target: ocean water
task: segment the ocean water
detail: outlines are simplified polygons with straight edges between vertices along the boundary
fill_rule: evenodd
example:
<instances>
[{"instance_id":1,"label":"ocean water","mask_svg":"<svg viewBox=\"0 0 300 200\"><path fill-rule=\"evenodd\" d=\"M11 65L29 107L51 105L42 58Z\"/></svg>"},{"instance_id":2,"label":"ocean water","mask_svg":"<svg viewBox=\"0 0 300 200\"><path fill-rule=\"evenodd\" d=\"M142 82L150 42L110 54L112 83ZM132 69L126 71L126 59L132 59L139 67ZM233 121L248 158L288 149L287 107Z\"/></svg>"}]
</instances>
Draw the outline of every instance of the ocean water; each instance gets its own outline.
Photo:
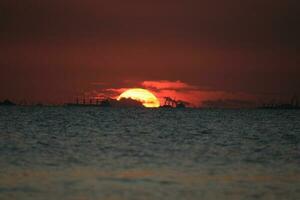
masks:
<instances>
[{"instance_id":1,"label":"ocean water","mask_svg":"<svg viewBox=\"0 0 300 200\"><path fill-rule=\"evenodd\" d=\"M181 110L155 109L132 109L94 108L60 107L0 107L0 200L20 199L25 200L29 199L50 200L54 199L73 200L86 199L121 200L162 199L166 200L187 199L279 199L300 199L300 112L295 110L201 110L185 109Z\"/></svg>"}]
</instances>

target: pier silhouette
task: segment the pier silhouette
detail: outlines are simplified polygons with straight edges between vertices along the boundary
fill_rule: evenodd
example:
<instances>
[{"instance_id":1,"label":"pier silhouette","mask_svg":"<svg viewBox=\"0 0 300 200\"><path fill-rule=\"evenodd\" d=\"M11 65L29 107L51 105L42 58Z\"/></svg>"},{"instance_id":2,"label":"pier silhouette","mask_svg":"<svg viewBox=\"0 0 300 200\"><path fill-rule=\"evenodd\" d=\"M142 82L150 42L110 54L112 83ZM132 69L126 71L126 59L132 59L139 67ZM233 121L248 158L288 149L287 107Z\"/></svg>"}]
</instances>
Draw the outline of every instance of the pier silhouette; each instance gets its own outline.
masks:
<instances>
[{"instance_id":1,"label":"pier silhouette","mask_svg":"<svg viewBox=\"0 0 300 200\"><path fill-rule=\"evenodd\" d=\"M114 99L110 98L96 99L91 98L89 99L83 98L81 99L77 97L75 103L69 103L65 104L66 106L81 107L143 107L143 106L142 102L129 98L123 98L119 100Z\"/></svg>"}]
</instances>

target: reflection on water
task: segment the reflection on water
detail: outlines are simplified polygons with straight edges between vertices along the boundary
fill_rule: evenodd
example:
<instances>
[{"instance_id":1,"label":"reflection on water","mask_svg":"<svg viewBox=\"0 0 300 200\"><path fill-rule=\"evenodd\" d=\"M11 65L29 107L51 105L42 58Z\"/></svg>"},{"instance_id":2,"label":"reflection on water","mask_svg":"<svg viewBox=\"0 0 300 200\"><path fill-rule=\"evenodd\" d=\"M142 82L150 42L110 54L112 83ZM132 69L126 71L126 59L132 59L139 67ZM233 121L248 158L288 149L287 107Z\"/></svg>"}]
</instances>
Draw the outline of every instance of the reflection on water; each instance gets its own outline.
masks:
<instances>
[{"instance_id":1,"label":"reflection on water","mask_svg":"<svg viewBox=\"0 0 300 200\"><path fill-rule=\"evenodd\" d=\"M13 108L0 108L0 199L155 199L298 199L300 192L300 175L299 171L300 157L300 115L299 111L225 110L182 110L108 109L48 107L42 108L17 107Z\"/></svg>"}]
</instances>

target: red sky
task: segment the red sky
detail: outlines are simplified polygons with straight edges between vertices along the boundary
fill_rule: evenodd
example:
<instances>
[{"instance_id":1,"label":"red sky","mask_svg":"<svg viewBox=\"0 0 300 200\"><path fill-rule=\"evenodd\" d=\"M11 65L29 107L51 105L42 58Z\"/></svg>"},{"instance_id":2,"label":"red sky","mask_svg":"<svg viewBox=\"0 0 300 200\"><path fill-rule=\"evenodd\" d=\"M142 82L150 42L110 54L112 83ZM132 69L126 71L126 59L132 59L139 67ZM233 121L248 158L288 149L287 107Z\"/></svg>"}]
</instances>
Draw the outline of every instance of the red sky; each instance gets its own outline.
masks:
<instances>
[{"instance_id":1,"label":"red sky","mask_svg":"<svg viewBox=\"0 0 300 200\"><path fill-rule=\"evenodd\" d=\"M102 93L108 89L115 89L135 87L144 87L152 89L158 96L169 95L190 101L198 106L206 100L257 101L289 98L294 94L300 94L300 55L299 0L254 0L250 1L230 0L216 0L204 1L188 0L184 1L132 0L127 1L115 0L110 1L48 0L41 1L35 0L19 1L5 0L0 2L0 100L7 98L17 101L26 100L30 102L59 103L69 101L78 95ZM172 88L166 88L163 83L171 83Z\"/></svg>"}]
</instances>

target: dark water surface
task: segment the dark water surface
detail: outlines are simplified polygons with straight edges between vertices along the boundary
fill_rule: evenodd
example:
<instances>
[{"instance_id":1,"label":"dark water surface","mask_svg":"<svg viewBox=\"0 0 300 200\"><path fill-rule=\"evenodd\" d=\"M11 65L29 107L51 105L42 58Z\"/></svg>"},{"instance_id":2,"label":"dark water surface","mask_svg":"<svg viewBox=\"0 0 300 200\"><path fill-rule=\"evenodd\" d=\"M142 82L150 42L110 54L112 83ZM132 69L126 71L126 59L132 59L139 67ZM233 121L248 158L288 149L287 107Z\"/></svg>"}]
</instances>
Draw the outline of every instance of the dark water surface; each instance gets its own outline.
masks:
<instances>
[{"instance_id":1,"label":"dark water surface","mask_svg":"<svg viewBox=\"0 0 300 200\"><path fill-rule=\"evenodd\" d=\"M300 199L300 112L291 110L197 110L131 109L47 107L0 107L0 199L64 199L68 200L91 199L116 200L165 199L260 199Z\"/></svg>"}]
</instances>

